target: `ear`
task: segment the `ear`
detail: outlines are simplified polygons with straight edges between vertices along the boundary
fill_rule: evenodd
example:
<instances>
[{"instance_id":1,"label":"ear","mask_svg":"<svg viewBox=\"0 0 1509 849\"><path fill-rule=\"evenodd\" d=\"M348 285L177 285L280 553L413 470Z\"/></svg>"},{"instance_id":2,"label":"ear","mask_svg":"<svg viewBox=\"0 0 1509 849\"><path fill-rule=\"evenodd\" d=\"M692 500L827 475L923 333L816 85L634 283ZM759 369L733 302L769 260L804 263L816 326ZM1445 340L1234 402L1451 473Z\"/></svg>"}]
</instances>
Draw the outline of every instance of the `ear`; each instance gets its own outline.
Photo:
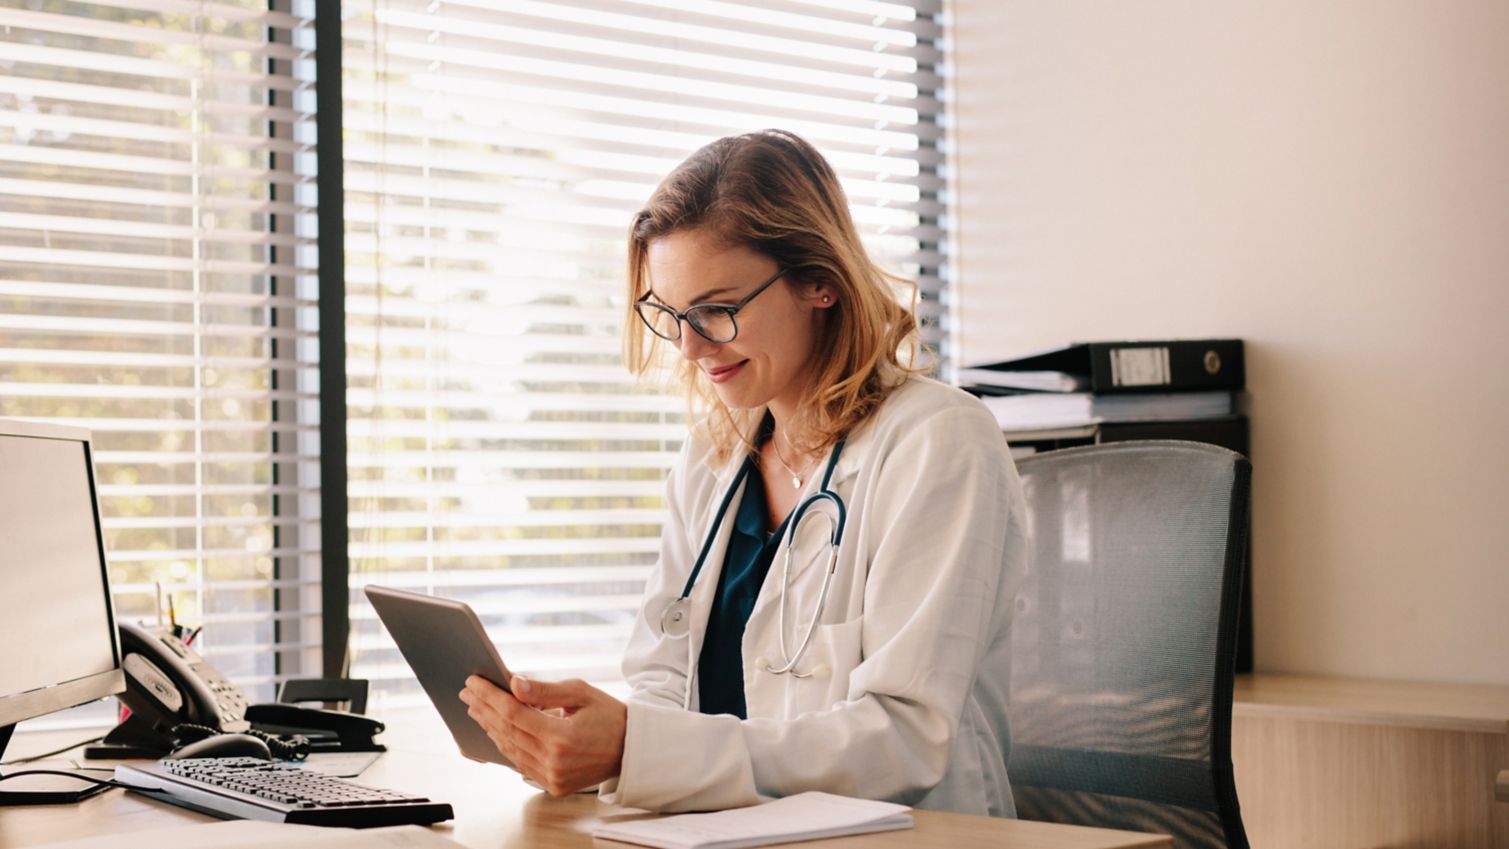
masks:
<instances>
[{"instance_id":1,"label":"ear","mask_svg":"<svg viewBox=\"0 0 1509 849\"><path fill-rule=\"evenodd\" d=\"M814 308L821 309L828 309L838 304L838 295L836 289L828 284L820 283L808 286L807 297Z\"/></svg>"}]
</instances>

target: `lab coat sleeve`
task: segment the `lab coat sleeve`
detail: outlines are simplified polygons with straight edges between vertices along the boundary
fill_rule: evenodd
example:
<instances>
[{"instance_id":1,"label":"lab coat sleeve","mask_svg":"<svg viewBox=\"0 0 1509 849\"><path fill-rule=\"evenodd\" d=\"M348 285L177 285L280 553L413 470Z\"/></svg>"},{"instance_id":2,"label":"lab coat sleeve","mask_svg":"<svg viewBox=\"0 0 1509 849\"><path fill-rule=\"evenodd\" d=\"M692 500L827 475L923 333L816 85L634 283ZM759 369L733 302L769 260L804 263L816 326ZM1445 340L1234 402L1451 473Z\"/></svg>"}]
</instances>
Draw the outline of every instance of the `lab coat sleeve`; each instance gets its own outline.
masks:
<instances>
[{"instance_id":1,"label":"lab coat sleeve","mask_svg":"<svg viewBox=\"0 0 1509 849\"><path fill-rule=\"evenodd\" d=\"M623 768L610 801L625 805L665 811L721 809L758 803L762 796L781 796L812 790L909 803L919 800L944 776L965 703L990 640L997 586L1001 579L1012 488L1009 455L997 425L984 409L960 405L939 410L917 423L881 458L876 480L865 498L862 544L869 559L861 637L863 660L850 675L847 699L831 708L783 720L692 714L659 700L630 702Z\"/></svg>"},{"instance_id":2,"label":"lab coat sleeve","mask_svg":"<svg viewBox=\"0 0 1509 849\"><path fill-rule=\"evenodd\" d=\"M679 596L693 564L695 553L687 533L685 491L689 464L695 462L694 439L689 438L667 480L665 499L669 514L662 537L658 561L651 575L625 651L622 672L630 690L627 701L631 715L638 705L655 705L681 713L687 685L687 661L685 640L660 640L658 618L665 605ZM611 803L619 803L618 778L604 781L599 787L599 798Z\"/></svg>"},{"instance_id":3,"label":"lab coat sleeve","mask_svg":"<svg viewBox=\"0 0 1509 849\"><path fill-rule=\"evenodd\" d=\"M622 672L630 690L629 700L667 706L681 709L686 688L686 644L684 640L664 640L659 636L659 617L665 606L680 595L695 558L687 531L686 483L688 464L697 462L693 439L689 439L667 480L665 500L669 514L661 540L658 562L647 584L644 600L636 617L624 657Z\"/></svg>"}]
</instances>

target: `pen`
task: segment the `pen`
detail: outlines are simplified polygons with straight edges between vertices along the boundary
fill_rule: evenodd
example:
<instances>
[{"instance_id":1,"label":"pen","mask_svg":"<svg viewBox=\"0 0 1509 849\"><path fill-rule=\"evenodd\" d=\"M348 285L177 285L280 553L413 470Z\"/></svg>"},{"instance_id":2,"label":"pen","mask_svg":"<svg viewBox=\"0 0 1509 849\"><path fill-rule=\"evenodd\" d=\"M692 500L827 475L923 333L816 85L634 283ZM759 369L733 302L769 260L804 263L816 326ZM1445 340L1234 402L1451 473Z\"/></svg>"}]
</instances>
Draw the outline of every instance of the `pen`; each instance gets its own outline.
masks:
<instances>
[{"instance_id":1,"label":"pen","mask_svg":"<svg viewBox=\"0 0 1509 849\"><path fill-rule=\"evenodd\" d=\"M176 614L172 592L167 595L170 630L175 637L181 637L181 632L176 621Z\"/></svg>"}]
</instances>

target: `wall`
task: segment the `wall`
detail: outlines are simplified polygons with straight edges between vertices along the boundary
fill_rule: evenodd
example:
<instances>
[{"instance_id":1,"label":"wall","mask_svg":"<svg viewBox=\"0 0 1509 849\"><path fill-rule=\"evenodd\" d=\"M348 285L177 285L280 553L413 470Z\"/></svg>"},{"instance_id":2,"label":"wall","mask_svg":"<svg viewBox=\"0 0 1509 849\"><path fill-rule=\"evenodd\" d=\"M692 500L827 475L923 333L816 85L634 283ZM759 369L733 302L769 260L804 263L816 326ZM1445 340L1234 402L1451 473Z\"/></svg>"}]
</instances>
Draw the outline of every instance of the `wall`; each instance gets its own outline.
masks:
<instances>
[{"instance_id":1,"label":"wall","mask_svg":"<svg viewBox=\"0 0 1509 849\"><path fill-rule=\"evenodd\" d=\"M1509 684L1509 256L1509 2L1275 1L1236 4L953 0L958 234L957 315L963 361L990 359L1076 339L1238 336L1246 339L1255 472L1253 593L1259 670Z\"/></svg>"}]
</instances>

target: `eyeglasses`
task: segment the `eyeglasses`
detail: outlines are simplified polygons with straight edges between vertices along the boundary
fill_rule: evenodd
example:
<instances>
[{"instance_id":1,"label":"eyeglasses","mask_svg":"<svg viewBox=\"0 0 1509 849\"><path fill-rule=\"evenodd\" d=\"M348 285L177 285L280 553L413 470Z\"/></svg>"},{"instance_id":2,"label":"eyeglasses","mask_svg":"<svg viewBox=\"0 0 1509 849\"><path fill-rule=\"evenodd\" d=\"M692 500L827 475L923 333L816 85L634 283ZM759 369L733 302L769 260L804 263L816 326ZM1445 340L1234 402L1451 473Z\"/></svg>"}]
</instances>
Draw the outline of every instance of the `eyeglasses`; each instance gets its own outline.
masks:
<instances>
[{"instance_id":1,"label":"eyeglasses","mask_svg":"<svg viewBox=\"0 0 1509 849\"><path fill-rule=\"evenodd\" d=\"M735 319L737 313L785 274L789 270L783 268L738 302L733 304L713 303L692 305L684 312L678 312L667 306L649 301L648 293L635 303L636 312L647 327L659 337L674 342L681 338L681 322L685 321L701 336L711 342L720 344L729 342L736 338L738 329Z\"/></svg>"}]
</instances>

